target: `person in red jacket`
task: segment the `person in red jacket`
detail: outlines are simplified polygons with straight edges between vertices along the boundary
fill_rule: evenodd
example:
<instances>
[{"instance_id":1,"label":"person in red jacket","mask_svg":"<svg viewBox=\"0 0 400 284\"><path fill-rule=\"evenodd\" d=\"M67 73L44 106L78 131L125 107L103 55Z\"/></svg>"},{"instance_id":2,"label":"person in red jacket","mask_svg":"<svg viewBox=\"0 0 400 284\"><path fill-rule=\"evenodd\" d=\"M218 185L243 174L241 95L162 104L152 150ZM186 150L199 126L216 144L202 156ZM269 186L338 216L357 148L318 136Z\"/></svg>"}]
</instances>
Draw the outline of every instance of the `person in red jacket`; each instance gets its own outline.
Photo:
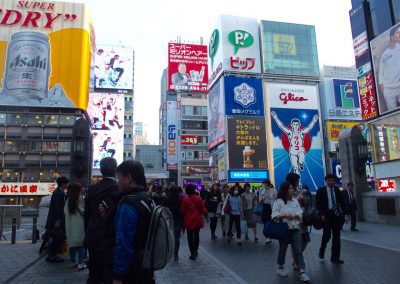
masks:
<instances>
[{"instance_id":1,"label":"person in red jacket","mask_svg":"<svg viewBox=\"0 0 400 284\"><path fill-rule=\"evenodd\" d=\"M202 216L206 218L207 222L209 222L207 211L203 201L196 193L196 189L195 185L188 184L185 189L187 195L181 203L180 210L184 217L183 225L187 232L188 243L191 254L190 259L194 260L198 257L199 239L199 235L200 229L204 227L204 222Z\"/></svg>"}]
</instances>

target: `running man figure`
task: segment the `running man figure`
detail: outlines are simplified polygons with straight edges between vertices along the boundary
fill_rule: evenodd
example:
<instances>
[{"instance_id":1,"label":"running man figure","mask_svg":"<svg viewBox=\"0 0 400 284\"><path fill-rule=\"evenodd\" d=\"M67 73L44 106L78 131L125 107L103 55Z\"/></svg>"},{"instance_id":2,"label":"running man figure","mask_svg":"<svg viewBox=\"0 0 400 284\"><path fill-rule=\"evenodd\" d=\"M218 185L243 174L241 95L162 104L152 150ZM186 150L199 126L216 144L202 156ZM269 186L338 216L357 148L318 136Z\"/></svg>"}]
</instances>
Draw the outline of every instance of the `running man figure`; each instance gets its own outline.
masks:
<instances>
[{"instance_id":1,"label":"running man figure","mask_svg":"<svg viewBox=\"0 0 400 284\"><path fill-rule=\"evenodd\" d=\"M285 126L278 118L276 113L273 110L271 113L272 118L274 119L278 126L288 137L289 143L290 143L289 150L290 163L291 163L294 173L299 174L300 176L300 172L304 170L304 166L305 158L306 151L304 147L304 139L306 134L310 132L318 120L318 115L314 116L310 124L302 129L301 128L301 121L297 118L293 118L291 121L291 129Z\"/></svg>"}]
</instances>

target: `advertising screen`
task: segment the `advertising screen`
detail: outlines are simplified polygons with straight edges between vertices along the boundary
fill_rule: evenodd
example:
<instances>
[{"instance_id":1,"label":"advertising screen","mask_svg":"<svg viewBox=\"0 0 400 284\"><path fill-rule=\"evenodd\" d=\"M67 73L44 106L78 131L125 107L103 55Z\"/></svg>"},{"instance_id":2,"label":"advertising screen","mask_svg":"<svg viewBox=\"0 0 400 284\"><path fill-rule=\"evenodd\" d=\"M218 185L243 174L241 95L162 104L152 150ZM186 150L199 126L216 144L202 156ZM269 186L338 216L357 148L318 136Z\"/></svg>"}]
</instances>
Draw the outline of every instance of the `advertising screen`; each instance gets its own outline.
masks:
<instances>
[{"instance_id":1,"label":"advertising screen","mask_svg":"<svg viewBox=\"0 0 400 284\"><path fill-rule=\"evenodd\" d=\"M335 152L337 147L339 143L339 135L341 131L345 129L354 127L355 126L359 124L355 122L335 122L329 121L326 123L327 129L327 135L329 142L329 151Z\"/></svg>"},{"instance_id":2,"label":"advertising screen","mask_svg":"<svg viewBox=\"0 0 400 284\"><path fill-rule=\"evenodd\" d=\"M277 187L284 181L286 176L290 171L299 174L301 178L300 183L309 186L310 190L314 191L320 186L324 184L324 179L322 133L320 129L317 97L318 93L316 86L287 84L279 84L271 83L267 85L270 102L271 124L273 145L274 174Z\"/></svg>"},{"instance_id":3,"label":"advertising screen","mask_svg":"<svg viewBox=\"0 0 400 284\"><path fill-rule=\"evenodd\" d=\"M264 117L238 116L231 116L227 118L228 136L228 161L229 169L244 169L248 170L267 169L267 156L265 121Z\"/></svg>"},{"instance_id":4,"label":"advertising screen","mask_svg":"<svg viewBox=\"0 0 400 284\"><path fill-rule=\"evenodd\" d=\"M91 16L87 6L81 4L62 2L36 2L8 0L0 0L0 105L36 106L55 107L66 107L86 109L88 101L88 92L89 88L91 51L94 44L94 34L91 22Z\"/></svg>"},{"instance_id":5,"label":"advertising screen","mask_svg":"<svg viewBox=\"0 0 400 284\"><path fill-rule=\"evenodd\" d=\"M207 108L208 116L208 137L209 135L208 144L208 149L211 149L225 141L225 113L224 84L223 80L219 80L208 93L208 104Z\"/></svg>"},{"instance_id":6,"label":"advertising screen","mask_svg":"<svg viewBox=\"0 0 400 284\"><path fill-rule=\"evenodd\" d=\"M184 145L198 145L198 136L196 135L181 135L181 144Z\"/></svg>"},{"instance_id":7,"label":"advertising screen","mask_svg":"<svg viewBox=\"0 0 400 284\"><path fill-rule=\"evenodd\" d=\"M374 149L374 162L385 162L400 159L400 145L399 141L400 137L400 127L396 126L372 125L371 127L372 145Z\"/></svg>"},{"instance_id":8,"label":"advertising screen","mask_svg":"<svg viewBox=\"0 0 400 284\"><path fill-rule=\"evenodd\" d=\"M97 45L95 56L95 90L113 91L120 90L133 90L133 49L131 48L120 46Z\"/></svg>"},{"instance_id":9,"label":"advertising screen","mask_svg":"<svg viewBox=\"0 0 400 284\"><path fill-rule=\"evenodd\" d=\"M379 191L384 192L394 192L396 188L396 184L394 179L381 179L383 180L378 180L378 187Z\"/></svg>"},{"instance_id":10,"label":"advertising screen","mask_svg":"<svg viewBox=\"0 0 400 284\"><path fill-rule=\"evenodd\" d=\"M400 22L384 33L375 38L371 43L371 47L374 70L377 86L377 96L379 104L379 113L382 114L400 108L400 69L399 65L400 59Z\"/></svg>"},{"instance_id":11,"label":"advertising screen","mask_svg":"<svg viewBox=\"0 0 400 284\"><path fill-rule=\"evenodd\" d=\"M226 115L231 115L264 116L264 105L262 84L262 80L260 79L237 77L231 77L227 76L229 77L224 77L225 95L225 105Z\"/></svg>"},{"instance_id":12,"label":"advertising screen","mask_svg":"<svg viewBox=\"0 0 400 284\"><path fill-rule=\"evenodd\" d=\"M176 101L167 101L167 169L172 170L177 169L178 165L178 133L177 129L178 123L178 112L177 114L178 109Z\"/></svg>"},{"instance_id":13,"label":"advertising screen","mask_svg":"<svg viewBox=\"0 0 400 284\"><path fill-rule=\"evenodd\" d=\"M367 31L364 13L363 2L361 4L349 12L351 25L356 66L358 77L358 84L362 119L367 120L376 117L378 114L378 110L376 98L376 91L372 69L371 56L369 47Z\"/></svg>"},{"instance_id":14,"label":"advertising screen","mask_svg":"<svg viewBox=\"0 0 400 284\"><path fill-rule=\"evenodd\" d=\"M314 26L267 21L261 21L261 42L263 57L263 72L266 73L276 74L297 75L319 77L319 68L315 30Z\"/></svg>"},{"instance_id":15,"label":"advertising screen","mask_svg":"<svg viewBox=\"0 0 400 284\"><path fill-rule=\"evenodd\" d=\"M207 46L202 45L175 43L168 43L168 90L170 91L174 90L178 91L197 92L208 92L208 69Z\"/></svg>"},{"instance_id":16,"label":"advertising screen","mask_svg":"<svg viewBox=\"0 0 400 284\"><path fill-rule=\"evenodd\" d=\"M227 71L245 73L261 73L261 59L259 45L259 40L258 23L256 19L233 16L225 15L221 16L215 29L212 33L209 42L208 54L209 64L208 62L209 74L209 85L213 85L223 71Z\"/></svg>"},{"instance_id":17,"label":"advertising screen","mask_svg":"<svg viewBox=\"0 0 400 284\"><path fill-rule=\"evenodd\" d=\"M108 157L114 157L119 165L123 160L124 117L124 94L94 93L90 94L88 112L94 129L93 132L93 168L99 169L101 159Z\"/></svg>"}]
</instances>

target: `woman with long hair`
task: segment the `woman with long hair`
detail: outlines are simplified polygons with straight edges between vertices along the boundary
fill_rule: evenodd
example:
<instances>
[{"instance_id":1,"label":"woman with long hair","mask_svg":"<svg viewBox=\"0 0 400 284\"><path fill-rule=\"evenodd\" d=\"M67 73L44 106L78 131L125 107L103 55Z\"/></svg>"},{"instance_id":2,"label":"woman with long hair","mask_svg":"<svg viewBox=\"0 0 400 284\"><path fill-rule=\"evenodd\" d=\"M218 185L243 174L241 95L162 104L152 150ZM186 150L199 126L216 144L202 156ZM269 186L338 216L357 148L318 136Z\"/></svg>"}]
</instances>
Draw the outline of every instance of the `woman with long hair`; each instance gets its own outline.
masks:
<instances>
[{"instance_id":1,"label":"woman with long hair","mask_svg":"<svg viewBox=\"0 0 400 284\"><path fill-rule=\"evenodd\" d=\"M174 259L176 262L179 258L179 256L180 238L183 225L183 216L181 212L180 213L180 208L182 201L181 194L183 189L177 186L171 186L168 191L168 194L166 199L163 205L169 208L173 216L174 224L175 244L174 255Z\"/></svg>"},{"instance_id":2,"label":"woman with long hair","mask_svg":"<svg viewBox=\"0 0 400 284\"><path fill-rule=\"evenodd\" d=\"M200 229L204 227L204 224L202 216L206 218L207 222L209 222L207 211L205 207L204 203L200 196L197 195L196 190L196 186L192 184L188 184L185 189L187 195L181 203L180 210L184 217L183 225L186 230L190 252L191 254L189 259L194 260L198 257L199 239L199 235Z\"/></svg>"},{"instance_id":3,"label":"woman with long hair","mask_svg":"<svg viewBox=\"0 0 400 284\"><path fill-rule=\"evenodd\" d=\"M278 197L273 206L272 219L276 222L283 222L287 223L289 229L287 238L279 240L279 250L277 263L278 267L277 274L282 277L287 277L288 273L284 267L287 248L290 243L294 256L295 264L299 272L299 277L300 281L305 282L311 281L309 277L305 272L305 264L302 252L302 245L300 229L300 225L302 221L302 214L303 212L297 199L292 197L295 190L295 186L285 181L281 186L278 193Z\"/></svg>"},{"instance_id":4,"label":"woman with long hair","mask_svg":"<svg viewBox=\"0 0 400 284\"><path fill-rule=\"evenodd\" d=\"M241 240L241 231L240 220L242 216L242 201L240 195L240 187L236 186L232 186L234 187L231 187L230 191L227 197L224 202L224 204L222 210L225 214L229 214L229 225L228 238L228 242L231 242L233 237L232 228L234 223L235 225L237 237L237 243L240 247L242 245ZM225 212L226 206L230 206L230 211L229 213Z\"/></svg>"},{"instance_id":5,"label":"woman with long hair","mask_svg":"<svg viewBox=\"0 0 400 284\"><path fill-rule=\"evenodd\" d=\"M211 239L213 240L217 239L217 237L215 233L217 227L218 219L217 213L218 207L222 200L222 196L220 190L220 186L218 183L214 183L211 187L210 191L206 194L205 202L210 220Z\"/></svg>"},{"instance_id":6,"label":"woman with long hair","mask_svg":"<svg viewBox=\"0 0 400 284\"><path fill-rule=\"evenodd\" d=\"M277 198L277 191L273 186L270 181L271 180L264 180L262 184L263 184L262 189L259 196L259 203L263 205L263 212L261 218L263 223L265 224L271 220L272 208ZM266 244L269 244L273 241L269 238L266 239Z\"/></svg>"},{"instance_id":7,"label":"woman with long hair","mask_svg":"<svg viewBox=\"0 0 400 284\"><path fill-rule=\"evenodd\" d=\"M243 213L242 213L244 221L247 223L247 228L253 230L254 237L254 241L257 242L258 240L256 227L257 229L255 217L253 213L254 207L254 205L256 201L256 195L251 189L250 183L246 183L244 186L244 194L243 192L241 196L242 198L242 209ZM248 233L249 232L244 232L245 234L245 240L249 240Z\"/></svg>"},{"instance_id":8,"label":"woman with long hair","mask_svg":"<svg viewBox=\"0 0 400 284\"><path fill-rule=\"evenodd\" d=\"M74 264L74 266L79 270L83 270L87 268L83 260L84 255L84 251L83 242L85 233L84 226L84 204L82 196L82 186L78 183L72 183L68 185L68 199L64 207L65 219L65 225L67 240L70 248L69 249L71 260Z\"/></svg>"}]
</instances>

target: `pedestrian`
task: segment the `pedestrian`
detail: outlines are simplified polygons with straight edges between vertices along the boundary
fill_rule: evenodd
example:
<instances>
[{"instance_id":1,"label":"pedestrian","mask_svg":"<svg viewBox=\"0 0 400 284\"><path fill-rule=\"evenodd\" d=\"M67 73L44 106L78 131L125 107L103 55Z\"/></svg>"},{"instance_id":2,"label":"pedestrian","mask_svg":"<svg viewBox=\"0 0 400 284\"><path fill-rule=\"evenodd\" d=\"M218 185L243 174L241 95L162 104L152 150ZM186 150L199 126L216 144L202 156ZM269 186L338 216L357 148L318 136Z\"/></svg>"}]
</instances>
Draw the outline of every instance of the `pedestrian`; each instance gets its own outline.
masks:
<instances>
[{"instance_id":1,"label":"pedestrian","mask_svg":"<svg viewBox=\"0 0 400 284\"><path fill-rule=\"evenodd\" d=\"M229 193L229 186L228 184L224 184L222 187L222 196L221 215L221 222L223 237L225 237L227 232L229 231L229 214L224 214L223 209L222 211L223 204L227 197Z\"/></svg>"},{"instance_id":2,"label":"pedestrian","mask_svg":"<svg viewBox=\"0 0 400 284\"><path fill-rule=\"evenodd\" d=\"M84 227L84 203L82 193L82 186L78 183L72 183L68 185L68 198L64 208L65 220L66 235L69 247L70 256L75 268L79 270L83 270L87 268L86 264L85 264L83 259L85 250L83 246L83 242L85 234Z\"/></svg>"},{"instance_id":3,"label":"pedestrian","mask_svg":"<svg viewBox=\"0 0 400 284\"><path fill-rule=\"evenodd\" d=\"M215 233L217 228L218 220L217 212L219 204L222 202L222 198L220 190L220 186L218 183L214 183L211 187L211 189L207 194L206 199L205 197L205 202L207 209L208 214L210 221L211 239L213 240L217 239L217 237Z\"/></svg>"},{"instance_id":4,"label":"pedestrian","mask_svg":"<svg viewBox=\"0 0 400 284\"><path fill-rule=\"evenodd\" d=\"M100 283L104 281L105 277L105 263L107 260L105 253L105 229L106 223L104 218L99 210L100 205L108 211L114 206L113 201L114 196L118 193L118 186L116 180L117 161L111 157L105 157L100 162L100 171L103 177L99 182L93 185L89 186L86 194L84 215L85 223L85 236L84 243L89 252L89 258L88 265L89 271L87 283Z\"/></svg>"},{"instance_id":5,"label":"pedestrian","mask_svg":"<svg viewBox=\"0 0 400 284\"><path fill-rule=\"evenodd\" d=\"M262 188L261 192L259 196L259 203L263 205L263 212L261 216L261 217L263 224L265 224L271 220L272 209L273 205L277 198L277 191L273 186L270 181L270 180L267 179L262 182ZM271 243L272 241L270 238L266 238L266 243L267 245Z\"/></svg>"},{"instance_id":6,"label":"pedestrian","mask_svg":"<svg viewBox=\"0 0 400 284\"><path fill-rule=\"evenodd\" d=\"M278 265L277 274L282 277L288 277L288 272L284 267L287 248L290 243L295 256L296 267L299 269L299 277L300 281L305 282L311 281L309 277L305 272L305 264L301 248L300 224L302 220L302 214L303 212L297 199L293 198L293 194L295 190L294 186L285 181L279 188L278 197L273 206L272 218L274 222L283 222L287 223L289 229L287 238L279 240L279 250L277 263Z\"/></svg>"},{"instance_id":7,"label":"pedestrian","mask_svg":"<svg viewBox=\"0 0 400 284\"><path fill-rule=\"evenodd\" d=\"M229 215L230 220L229 223L228 238L228 242L232 241L233 236L232 229L234 223L235 225L237 237L237 243L240 247L242 245L241 240L241 228L240 223L242 210L241 211L242 205L242 201L240 195L240 188L237 186L233 186L230 190L230 191L226 199L225 199L222 211ZM225 210L226 206L229 206L231 209L229 213L226 213Z\"/></svg>"},{"instance_id":8,"label":"pedestrian","mask_svg":"<svg viewBox=\"0 0 400 284\"><path fill-rule=\"evenodd\" d=\"M155 190L153 191L151 196L153 200L156 205L161 205L165 202L166 198L166 193L164 191L162 186L161 185L157 185L155 188Z\"/></svg>"},{"instance_id":9,"label":"pedestrian","mask_svg":"<svg viewBox=\"0 0 400 284\"><path fill-rule=\"evenodd\" d=\"M356 227L357 219L357 205L353 190L354 188L354 183L350 181L347 185L346 189L343 190L342 193L343 194L342 199L346 204L350 216L351 222L351 231L359 231Z\"/></svg>"},{"instance_id":10,"label":"pedestrian","mask_svg":"<svg viewBox=\"0 0 400 284\"><path fill-rule=\"evenodd\" d=\"M66 196L65 192L67 191L68 186L69 182L68 178L62 176L57 178L56 182L57 184L57 188L52 194L48 214L46 224L46 229L51 240L48 253L48 258L47 256L46 261L56 263L62 262L65 260L58 256L58 254L61 250L62 245L66 237L65 234L65 221L64 208Z\"/></svg>"},{"instance_id":11,"label":"pedestrian","mask_svg":"<svg viewBox=\"0 0 400 284\"><path fill-rule=\"evenodd\" d=\"M174 224L175 247L174 250L174 261L178 261L179 257L180 238L183 226L183 215L180 211L180 207L182 202L181 194L182 190L181 188L174 185L169 188L167 197L163 205L167 207L171 212L173 216Z\"/></svg>"},{"instance_id":12,"label":"pedestrian","mask_svg":"<svg viewBox=\"0 0 400 284\"><path fill-rule=\"evenodd\" d=\"M106 255L112 260L106 263L106 278L105 283L121 284L138 283L142 284L155 283L154 278L154 271L142 267L140 252L144 250L146 243L147 236L149 231L151 214L141 202L145 203L147 207L151 207L152 202L146 191L146 180L142 164L136 161L130 160L121 163L117 168L117 176L119 193L115 198L114 205L107 217L106 234L107 240L114 240L110 246L106 245ZM127 196L134 196L136 202L130 202Z\"/></svg>"},{"instance_id":13,"label":"pedestrian","mask_svg":"<svg viewBox=\"0 0 400 284\"><path fill-rule=\"evenodd\" d=\"M331 262L338 264L342 264L345 262L340 259L340 252L341 244L340 235L341 227L343 223L343 219L347 219L347 209L345 204L342 200L342 196L339 189L335 184L335 176L332 174L326 174L325 179L326 185L318 189L316 193L316 208L320 214L321 220L323 223L323 233L319 255L320 259L324 259L325 250L332 234L332 247Z\"/></svg>"},{"instance_id":14,"label":"pedestrian","mask_svg":"<svg viewBox=\"0 0 400 284\"><path fill-rule=\"evenodd\" d=\"M242 207L244 220L247 222L247 228L253 230L254 237L254 241L258 243L257 233L257 229L255 217L253 213L255 203L257 198L255 192L252 191L251 188L250 184L246 183L244 186L244 193L240 196L242 196ZM245 236L245 240L249 240L248 233L246 233Z\"/></svg>"},{"instance_id":15,"label":"pedestrian","mask_svg":"<svg viewBox=\"0 0 400 284\"><path fill-rule=\"evenodd\" d=\"M204 227L204 222L202 216L206 218L207 222L209 222L207 211L203 201L200 196L196 195L196 186L192 184L188 184L185 188L186 194L187 195L183 200L181 204L180 210L184 217L183 225L186 231L190 252L191 254L189 258L192 260L196 259L198 255L199 241L200 241L199 236L200 229Z\"/></svg>"},{"instance_id":16,"label":"pedestrian","mask_svg":"<svg viewBox=\"0 0 400 284\"><path fill-rule=\"evenodd\" d=\"M305 183L302 187L301 194L303 196L304 202L304 209L307 210L311 208L312 208L313 203L312 200L312 196L311 192L309 188Z\"/></svg>"}]
</instances>

